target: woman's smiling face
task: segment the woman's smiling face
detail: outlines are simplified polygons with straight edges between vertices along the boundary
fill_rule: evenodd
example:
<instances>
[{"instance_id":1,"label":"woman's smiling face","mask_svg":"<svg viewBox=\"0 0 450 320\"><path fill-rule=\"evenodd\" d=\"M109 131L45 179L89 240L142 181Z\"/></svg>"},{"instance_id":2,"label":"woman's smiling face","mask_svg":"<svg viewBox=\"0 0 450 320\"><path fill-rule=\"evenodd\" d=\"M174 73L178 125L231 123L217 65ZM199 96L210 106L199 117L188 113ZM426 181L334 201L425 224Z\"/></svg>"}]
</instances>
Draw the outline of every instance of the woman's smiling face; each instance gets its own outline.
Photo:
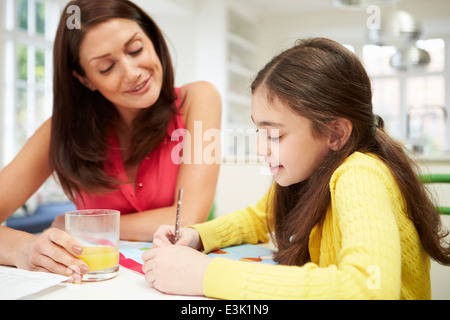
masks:
<instances>
[{"instance_id":1,"label":"woman's smiling face","mask_svg":"<svg viewBox=\"0 0 450 320\"><path fill-rule=\"evenodd\" d=\"M162 66L151 40L136 22L128 19L112 19L95 26L88 31L80 46L80 63L85 73L84 78L74 72L74 74L84 85L92 90L98 90L103 96L114 104L120 113L127 112L135 112L139 109L146 108L154 104L159 97L162 88L163 74Z\"/></svg>"},{"instance_id":2,"label":"woman's smiling face","mask_svg":"<svg viewBox=\"0 0 450 320\"><path fill-rule=\"evenodd\" d=\"M279 99L275 98L269 103L265 89L259 89L253 94L252 101L252 118L258 129L258 143L257 154L264 157L270 168L276 182L281 186L288 186L302 181L308 178L317 167L324 159L330 150L328 138L318 138L313 135L312 124L310 120L295 113L288 107L283 104Z\"/></svg>"}]
</instances>

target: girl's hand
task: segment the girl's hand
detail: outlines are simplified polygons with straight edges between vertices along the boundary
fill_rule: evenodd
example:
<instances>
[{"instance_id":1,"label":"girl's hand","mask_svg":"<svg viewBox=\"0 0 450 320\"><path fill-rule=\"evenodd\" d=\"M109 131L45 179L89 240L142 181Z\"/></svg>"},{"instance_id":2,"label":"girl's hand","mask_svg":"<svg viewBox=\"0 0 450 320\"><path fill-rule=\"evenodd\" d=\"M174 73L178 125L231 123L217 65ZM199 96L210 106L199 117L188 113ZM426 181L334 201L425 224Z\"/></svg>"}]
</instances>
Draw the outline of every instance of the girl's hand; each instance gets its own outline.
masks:
<instances>
[{"instance_id":1,"label":"girl's hand","mask_svg":"<svg viewBox=\"0 0 450 320\"><path fill-rule=\"evenodd\" d=\"M211 258L204 254L185 246L168 244L163 244L157 248L153 247L144 253L142 257L144 261L143 269L146 281L152 285L156 289L167 294L192 295L204 295L203 290L203 276Z\"/></svg>"},{"instance_id":2,"label":"girl's hand","mask_svg":"<svg viewBox=\"0 0 450 320\"><path fill-rule=\"evenodd\" d=\"M76 280L81 280L81 275L87 273L89 269L86 263L74 255L81 255L82 249L81 245L64 231L54 228L49 228L40 235L28 238L22 245L18 253L15 264L19 268L34 271L41 271L59 274L67 276L71 276Z\"/></svg>"},{"instance_id":3,"label":"girl's hand","mask_svg":"<svg viewBox=\"0 0 450 320\"><path fill-rule=\"evenodd\" d=\"M199 251L202 250L203 246L198 232L192 228L180 228L179 238L176 244L183 246L187 246L195 249ZM175 232L173 226L163 225L158 228L153 237L153 243L152 248L156 248L163 245L174 244L175 240Z\"/></svg>"}]
</instances>

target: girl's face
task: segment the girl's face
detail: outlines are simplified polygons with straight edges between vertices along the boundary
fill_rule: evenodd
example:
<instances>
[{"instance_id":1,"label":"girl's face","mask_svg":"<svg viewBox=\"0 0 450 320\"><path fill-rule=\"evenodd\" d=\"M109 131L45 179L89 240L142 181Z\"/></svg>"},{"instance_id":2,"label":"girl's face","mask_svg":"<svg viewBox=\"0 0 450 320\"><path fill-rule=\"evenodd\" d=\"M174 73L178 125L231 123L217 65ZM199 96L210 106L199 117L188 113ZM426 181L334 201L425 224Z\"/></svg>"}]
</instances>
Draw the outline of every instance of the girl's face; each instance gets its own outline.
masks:
<instances>
[{"instance_id":1,"label":"girl's face","mask_svg":"<svg viewBox=\"0 0 450 320\"><path fill-rule=\"evenodd\" d=\"M74 72L74 74L83 84L92 90L98 90L101 94L115 105L121 115L132 114L143 108L149 107L157 101L162 87L163 75L162 65L156 53L152 42L136 22L128 19L112 19L95 26L87 33L80 47L80 63L86 74L83 78Z\"/></svg>"},{"instance_id":2,"label":"girl's face","mask_svg":"<svg viewBox=\"0 0 450 320\"><path fill-rule=\"evenodd\" d=\"M323 160L330 150L329 143L327 138L317 138L313 136L311 121L294 113L277 99L269 105L265 91L259 89L253 94L252 101L252 118L258 129L258 137L257 154L264 157L265 161L270 165L270 170L274 176L275 181L281 186L288 186L302 181L308 178Z\"/></svg>"}]
</instances>

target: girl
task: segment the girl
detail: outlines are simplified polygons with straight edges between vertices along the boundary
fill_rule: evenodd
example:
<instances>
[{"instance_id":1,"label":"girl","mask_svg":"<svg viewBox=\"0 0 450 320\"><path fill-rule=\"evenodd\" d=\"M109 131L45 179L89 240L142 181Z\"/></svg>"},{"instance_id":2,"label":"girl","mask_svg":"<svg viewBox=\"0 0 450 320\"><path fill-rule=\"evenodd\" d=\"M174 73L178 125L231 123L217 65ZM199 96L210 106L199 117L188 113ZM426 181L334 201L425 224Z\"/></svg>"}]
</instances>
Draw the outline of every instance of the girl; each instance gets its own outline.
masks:
<instances>
[{"instance_id":1,"label":"girl","mask_svg":"<svg viewBox=\"0 0 450 320\"><path fill-rule=\"evenodd\" d=\"M130 0L76 0L68 3L62 14L54 45L54 106L52 118L41 126L11 163L0 172L0 221L4 221L31 196L54 171L65 192L78 208L107 208L121 211L121 239L150 241L158 226L173 222L175 197L180 186L185 190L182 225L198 223L206 220L213 201L219 163L201 163L193 165L179 164L172 161L172 150L181 138L172 139L172 133L184 129L194 133L194 121L202 121L202 129L220 128L220 98L214 86L204 82L193 83L174 89L174 75L168 48L160 30L151 18ZM0 264L13 265L21 268L67 274L67 266L77 266L83 273L88 267L73 255L80 254L81 247L63 231L52 228L37 236L0 227ZM81 14L80 29L67 29L66 22L70 17L66 7L78 6ZM60 218L53 225L64 228ZM187 140L183 148L192 148ZM17 180L21 188L15 188Z\"/></svg>"},{"instance_id":2,"label":"girl","mask_svg":"<svg viewBox=\"0 0 450 320\"><path fill-rule=\"evenodd\" d=\"M252 84L252 118L259 130L265 130L271 143L257 151L269 164L276 183L257 204L206 223L183 229L177 246L169 244L174 230L167 226L160 228L154 236L154 248L143 254L146 280L159 290L172 293L197 294L226 299L364 299L368 298L397 299L429 299L431 295L430 284L430 257L443 264L450 264L450 248L439 241L447 234L442 232L439 217L403 148L383 131L383 123L372 111L370 79L356 56L339 44L327 39L317 38L302 41L276 57L261 70ZM268 241L269 231L274 231L274 242L278 249L273 257L280 265L260 265L220 258L212 259L188 247L206 252L227 246Z\"/></svg>"}]
</instances>

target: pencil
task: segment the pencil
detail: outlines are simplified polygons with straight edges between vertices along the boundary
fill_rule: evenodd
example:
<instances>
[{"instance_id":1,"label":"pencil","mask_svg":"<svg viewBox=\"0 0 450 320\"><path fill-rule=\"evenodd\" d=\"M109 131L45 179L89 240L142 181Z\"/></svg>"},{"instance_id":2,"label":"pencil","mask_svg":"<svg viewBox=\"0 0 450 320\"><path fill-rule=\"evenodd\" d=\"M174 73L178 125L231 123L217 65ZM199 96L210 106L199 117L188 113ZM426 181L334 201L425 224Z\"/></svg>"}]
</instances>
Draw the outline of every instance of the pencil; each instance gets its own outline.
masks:
<instances>
[{"instance_id":1,"label":"pencil","mask_svg":"<svg viewBox=\"0 0 450 320\"><path fill-rule=\"evenodd\" d=\"M179 237L180 222L181 208L182 200L183 190L184 189L180 188L178 194L178 199L176 216L175 227L175 243L178 241Z\"/></svg>"}]
</instances>

